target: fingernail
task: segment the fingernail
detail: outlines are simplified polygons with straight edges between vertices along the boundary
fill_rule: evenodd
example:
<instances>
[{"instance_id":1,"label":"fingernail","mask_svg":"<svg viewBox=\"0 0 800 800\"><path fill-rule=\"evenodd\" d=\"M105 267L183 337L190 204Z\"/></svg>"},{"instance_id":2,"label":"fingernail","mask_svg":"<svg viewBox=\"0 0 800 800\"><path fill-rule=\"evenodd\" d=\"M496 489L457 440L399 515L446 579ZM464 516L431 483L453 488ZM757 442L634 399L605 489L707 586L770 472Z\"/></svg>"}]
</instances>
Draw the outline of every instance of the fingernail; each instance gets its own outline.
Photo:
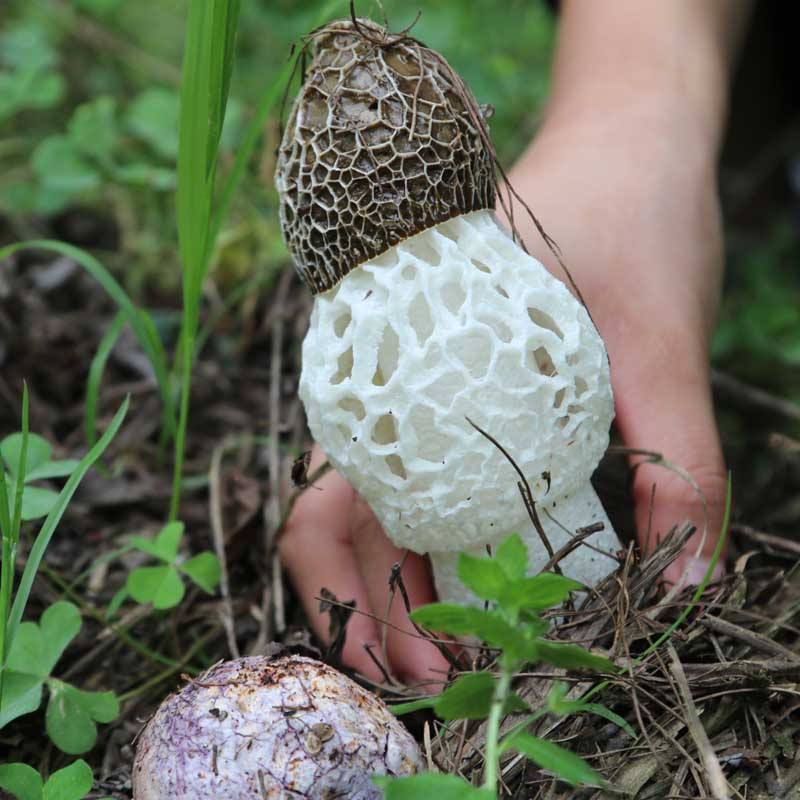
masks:
<instances>
[{"instance_id":1,"label":"fingernail","mask_svg":"<svg viewBox=\"0 0 800 800\"><path fill-rule=\"evenodd\" d=\"M703 581L710 565L710 559L702 557L689 559L679 558L664 570L664 578L667 583L677 584L682 588L686 586L698 586ZM710 584L719 580L725 575L725 569L722 563L718 562L715 566L710 577Z\"/></svg>"}]
</instances>

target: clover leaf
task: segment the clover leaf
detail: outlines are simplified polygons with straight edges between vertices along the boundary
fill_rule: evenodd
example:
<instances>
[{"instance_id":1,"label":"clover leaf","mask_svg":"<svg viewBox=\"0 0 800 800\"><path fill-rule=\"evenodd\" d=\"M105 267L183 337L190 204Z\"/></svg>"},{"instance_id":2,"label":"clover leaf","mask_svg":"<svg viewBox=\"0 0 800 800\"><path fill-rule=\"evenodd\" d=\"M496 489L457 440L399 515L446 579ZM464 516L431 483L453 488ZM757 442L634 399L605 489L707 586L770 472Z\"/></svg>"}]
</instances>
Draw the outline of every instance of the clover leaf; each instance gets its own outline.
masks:
<instances>
[{"instance_id":1,"label":"clover leaf","mask_svg":"<svg viewBox=\"0 0 800 800\"><path fill-rule=\"evenodd\" d=\"M106 723L116 718L119 712L119 703L113 692L94 692L82 691L52 676L52 671L66 648L80 630L81 620L79 610L70 602L60 601L48 607L41 616L39 623L25 622L19 626L10 651L5 672L0 700L0 729L19 716L39 709L44 686L48 689L49 696L46 714L46 727L51 740L65 753L76 754L85 752L93 748L97 735L95 722Z\"/></svg>"},{"instance_id":2,"label":"clover leaf","mask_svg":"<svg viewBox=\"0 0 800 800\"><path fill-rule=\"evenodd\" d=\"M5 468L8 493L12 498L20 481L24 484L22 499L22 507L21 518L26 521L45 517L53 507L58 497L58 493L49 489L28 485L33 481L69 476L78 465L78 461L70 459L62 460L51 460L52 448L44 438L29 432L25 463L24 475L18 475L23 437L21 433L14 433L0 440L0 468Z\"/></svg>"},{"instance_id":3,"label":"clover leaf","mask_svg":"<svg viewBox=\"0 0 800 800\"><path fill-rule=\"evenodd\" d=\"M13 795L19 800L81 800L91 791L93 784L92 770L86 762L80 758L68 766L53 773L45 783L37 771L28 765L22 763L0 764L0 788Z\"/></svg>"},{"instance_id":4,"label":"clover leaf","mask_svg":"<svg viewBox=\"0 0 800 800\"><path fill-rule=\"evenodd\" d=\"M161 561L160 565L138 567L131 572L126 583L126 592L140 604L152 604L154 608L162 610L174 607L182 600L185 592L183 576L187 577L204 591L210 594L214 592L219 582L221 570L218 558L209 551L204 551L185 561L180 560L179 550L185 527L180 521L166 524L154 539L137 536L130 537L133 547ZM117 606L121 600L114 598Z\"/></svg>"}]
</instances>

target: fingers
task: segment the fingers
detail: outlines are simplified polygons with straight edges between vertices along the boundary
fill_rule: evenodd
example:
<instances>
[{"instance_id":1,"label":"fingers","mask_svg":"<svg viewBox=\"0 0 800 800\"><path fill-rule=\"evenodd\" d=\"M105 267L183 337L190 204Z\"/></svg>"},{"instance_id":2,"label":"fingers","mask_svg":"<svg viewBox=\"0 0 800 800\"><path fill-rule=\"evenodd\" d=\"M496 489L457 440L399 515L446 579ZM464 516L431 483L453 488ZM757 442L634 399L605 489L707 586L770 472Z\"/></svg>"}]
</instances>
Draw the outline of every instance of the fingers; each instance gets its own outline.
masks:
<instances>
[{"instance_id":1,"label":"fingers","mask_svg":"<svg viewBox=\"0 0 800 800\"><path fill-rule=\"evenodd\" d=\"M281 559L299 596L312 628L322 641L329 642L329 615L319 613L319 595L323 585L344 602L355 599L357 610L349 620L342 661L378 683L385 678L363 647L368 644L376 658L382 660L383 627L374 621L386 618L389 596L389 581L394 564L403 560L404 553L388 540L368 506L336 472L329 472L299 497L285 526L279 544ZM408 619L402 599L398 593L393 600L388 618L392 625L386 632L386 647L392 674L408 683L441 682L448 665L435 647L421 640ZM435 597L427 563L421 556L410 554L403 561L402 577L412 608L433 601ZM315 446L309 468L310 475L324 462L324 454Z\"/></svg>"},{"instance_id":2,"label":"fingers","mask_svg":"<svg viewBox=\"0 0 800 800\"><path fill-rule=\"evenodd\" d=\"M367 503L356 493L352 509L351 526L353 546L372 609L376 615L390 623L386 633L386 643L389 660L398 678L407 683L441 683L447 674L448 664L435 647L421 639L409 621L402 596L398 590L392 598L389 588L389 581L394 563L402 563L401 577L412 609L436 600L428 564L424 558L396 547L385 535Z\"/></svg>"},{"instance_id":3,"label":"fingers","mask_svg":"<svg viewBox=\"0 0 800 800\"><path fill-rule=\"evenodd\" d=\"M658 452L668 461L687 472L700 488L703 497L683 478L660 466L645 464L636 468L633 488L638 536L643 552L650 552L672 527L688 520L696 526L697 532L689 541L680 558L664 574L669 582L698 583L704 575L718 539L723 518L727 484L726 471L714 417L707 366L702 356L693 357L679 353L659 364L650 364L640 370L631 369L631 360L617 371L615 386L618 423L627 446ZM633 463L640 462L642 458L633 457Z\"/></svg>"},{"instance_id":4,"label":"fingers","mask_svg":"<svg viewBox=\"0 0 800 800\"><path fill-rule=\"evenodd\" d=\"M279 542L280 557L298 594L312 628L322 641L328 642L329 614L319 612L319 599L321 587L329 589L342 601L355 600L358 610L369 610L369 600L352 547L349 528L353 491L340 475L330 471L315 484L319 490L311 486L299 497L285 526ZM378 646L380 639L377 627L369 617L354 612L349 622L343 656L345 662L372 680L381 681L383 676L363 649L365 643ZM310 473L321 464L321 452L315 447Z\"/></svg>"}]
</instances>

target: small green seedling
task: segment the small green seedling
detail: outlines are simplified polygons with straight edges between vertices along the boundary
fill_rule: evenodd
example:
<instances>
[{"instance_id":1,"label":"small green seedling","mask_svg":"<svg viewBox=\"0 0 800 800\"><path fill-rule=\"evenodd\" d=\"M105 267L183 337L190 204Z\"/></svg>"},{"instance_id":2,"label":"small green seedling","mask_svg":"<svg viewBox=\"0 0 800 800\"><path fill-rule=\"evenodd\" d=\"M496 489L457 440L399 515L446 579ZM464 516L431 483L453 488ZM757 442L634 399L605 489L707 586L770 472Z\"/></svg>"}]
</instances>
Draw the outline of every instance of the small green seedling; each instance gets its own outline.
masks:
<instances>
[{"instance_id":1,"label":"small green seedling","mask_svg":"<svg viewBox=\"0 0 800 800\"><path fill-rule=\"evenodd\" d=\"M130 540L133 547L163 562L157 566L148 566L135 568L128 577L125 588L116 595L108 612L113 613L129 594L139 604L152 604L155 609L167 609L176 606L183 598L185 591L183 576L187 577L209 595L215 591L220 579L221 568L218 558L211 551L204 551L184 561L179 560L179 547L184 531L183 522L171 522L164 526L154 540L134 535Z\"/></svg>"},{"instance_id":2,"label":"small green seedling","mask_svg":"<svg viewBox=\"0 0 800 800\"><path fill-rule=\"evenodd\" d=\"M500 755L511 750L521 753L547 771L572 784L604 785L601 777L582 758L564 747L526 732L528 726L546 714L594 713L633 733L627 722L602 705L567 699L567 686L556 682L544 707L533 708L510 687L514 676L529 663L544 663L561 668L609 673L618 669L611 660L577 645L544 639L550 624L541 617L542 612L563 603L571 593L584 588L581 584L561 575L549 573L527 576L528 553L520 537L514 534L499 545L492 559L461 554L458 567L460 580L487 604L483 609L436 602L413 611L410 618L421 627L453 635L477 637L497 653L498 674L483 670L462 675L439 695L392 707L395 713L401 714L429 707L444 720L487 719L484 784L478 789L455 775L424 774L404 779L374 778L389 800L414 800L436 794L438 800L493 800L496 796ZM522 713L526 717L501 739L499 726L505 714Z\"/></svg>"},{"instance_id":3,"label":"small green seedling","mask_svg":"<svg viewBox=\"0 0 800 800\"><path fill-rule=\"evenodd\" d=\"M48 607L41 616L39 624L25 621L19 625L9 653L0 700L0 729L16 718L38 709L41 703L43 688L47 687L49 696L46 713L46 729L52 741L65 753L76 754L86 752L94 746L97 736L96 723L109 723L119 715L119 702L113 692L91 692L81 690L52 676L52 671L66 648L79 632L82 620L78 609L70 602L60 601Z\"/></svg>"},{"instance_id":4,"label":"small green seedling","mask_svg":"<svg viewBox=\"0 0 800 800\"><path fill-rule=\"evenodd\" d=\"M86 762L80 758L68 766L53 773L45 782L36 770L24 763L0 764L0 788L9 793L19 800L81 800L91 791L93 784L92 770ZM101 800L111 800L111 798L101 798Z\"/></svg>"},{"instance_id":5,"label":"small green seedling","mask_svg":"<svg viewBox=\"0 0 800 800\"><path fill-rule=\"evenodd\" d=\"M23 477L17 474L23 442L23 434L19 432L5 437L0 443L0 460L6 472L5 478L9 496L14 496L17 483L21 480L23 484L21 520L32 520L45 517L54 506L59 494L52 490L30 485L33 481L70 476L79 464L78 460L51 460L52 448L44 438L32 433L27 434L27 450Z\"/></svg>"}]
</instances>

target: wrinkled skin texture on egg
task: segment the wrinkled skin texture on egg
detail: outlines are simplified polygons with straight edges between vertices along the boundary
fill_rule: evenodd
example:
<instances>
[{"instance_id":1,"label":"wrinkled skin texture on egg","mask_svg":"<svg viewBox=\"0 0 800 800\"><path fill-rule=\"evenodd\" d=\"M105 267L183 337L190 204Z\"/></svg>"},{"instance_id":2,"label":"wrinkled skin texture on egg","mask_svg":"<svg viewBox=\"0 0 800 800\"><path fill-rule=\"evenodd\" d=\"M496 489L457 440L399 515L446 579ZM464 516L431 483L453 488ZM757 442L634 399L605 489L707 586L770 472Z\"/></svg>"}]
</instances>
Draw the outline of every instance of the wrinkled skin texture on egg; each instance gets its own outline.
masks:
<instances>
[{"instance_id":1,"label":"wrinkled skin texture on egg","mask_svg":"<svg viewBox=\"0 0 800 800\"><path fill-rule=\"evenodd\" d=\"M310 658L286 656L272 660L266 657L251 657L220 663L165 700L138 739L133 775L134 800L275 800L291 797L325 800L336 797L358 800L376 800L382 796L371 780L371 775L413 775L421 766L421 755L414 739L378 698L335 670Z\"/></svg>"}]
</instances>

